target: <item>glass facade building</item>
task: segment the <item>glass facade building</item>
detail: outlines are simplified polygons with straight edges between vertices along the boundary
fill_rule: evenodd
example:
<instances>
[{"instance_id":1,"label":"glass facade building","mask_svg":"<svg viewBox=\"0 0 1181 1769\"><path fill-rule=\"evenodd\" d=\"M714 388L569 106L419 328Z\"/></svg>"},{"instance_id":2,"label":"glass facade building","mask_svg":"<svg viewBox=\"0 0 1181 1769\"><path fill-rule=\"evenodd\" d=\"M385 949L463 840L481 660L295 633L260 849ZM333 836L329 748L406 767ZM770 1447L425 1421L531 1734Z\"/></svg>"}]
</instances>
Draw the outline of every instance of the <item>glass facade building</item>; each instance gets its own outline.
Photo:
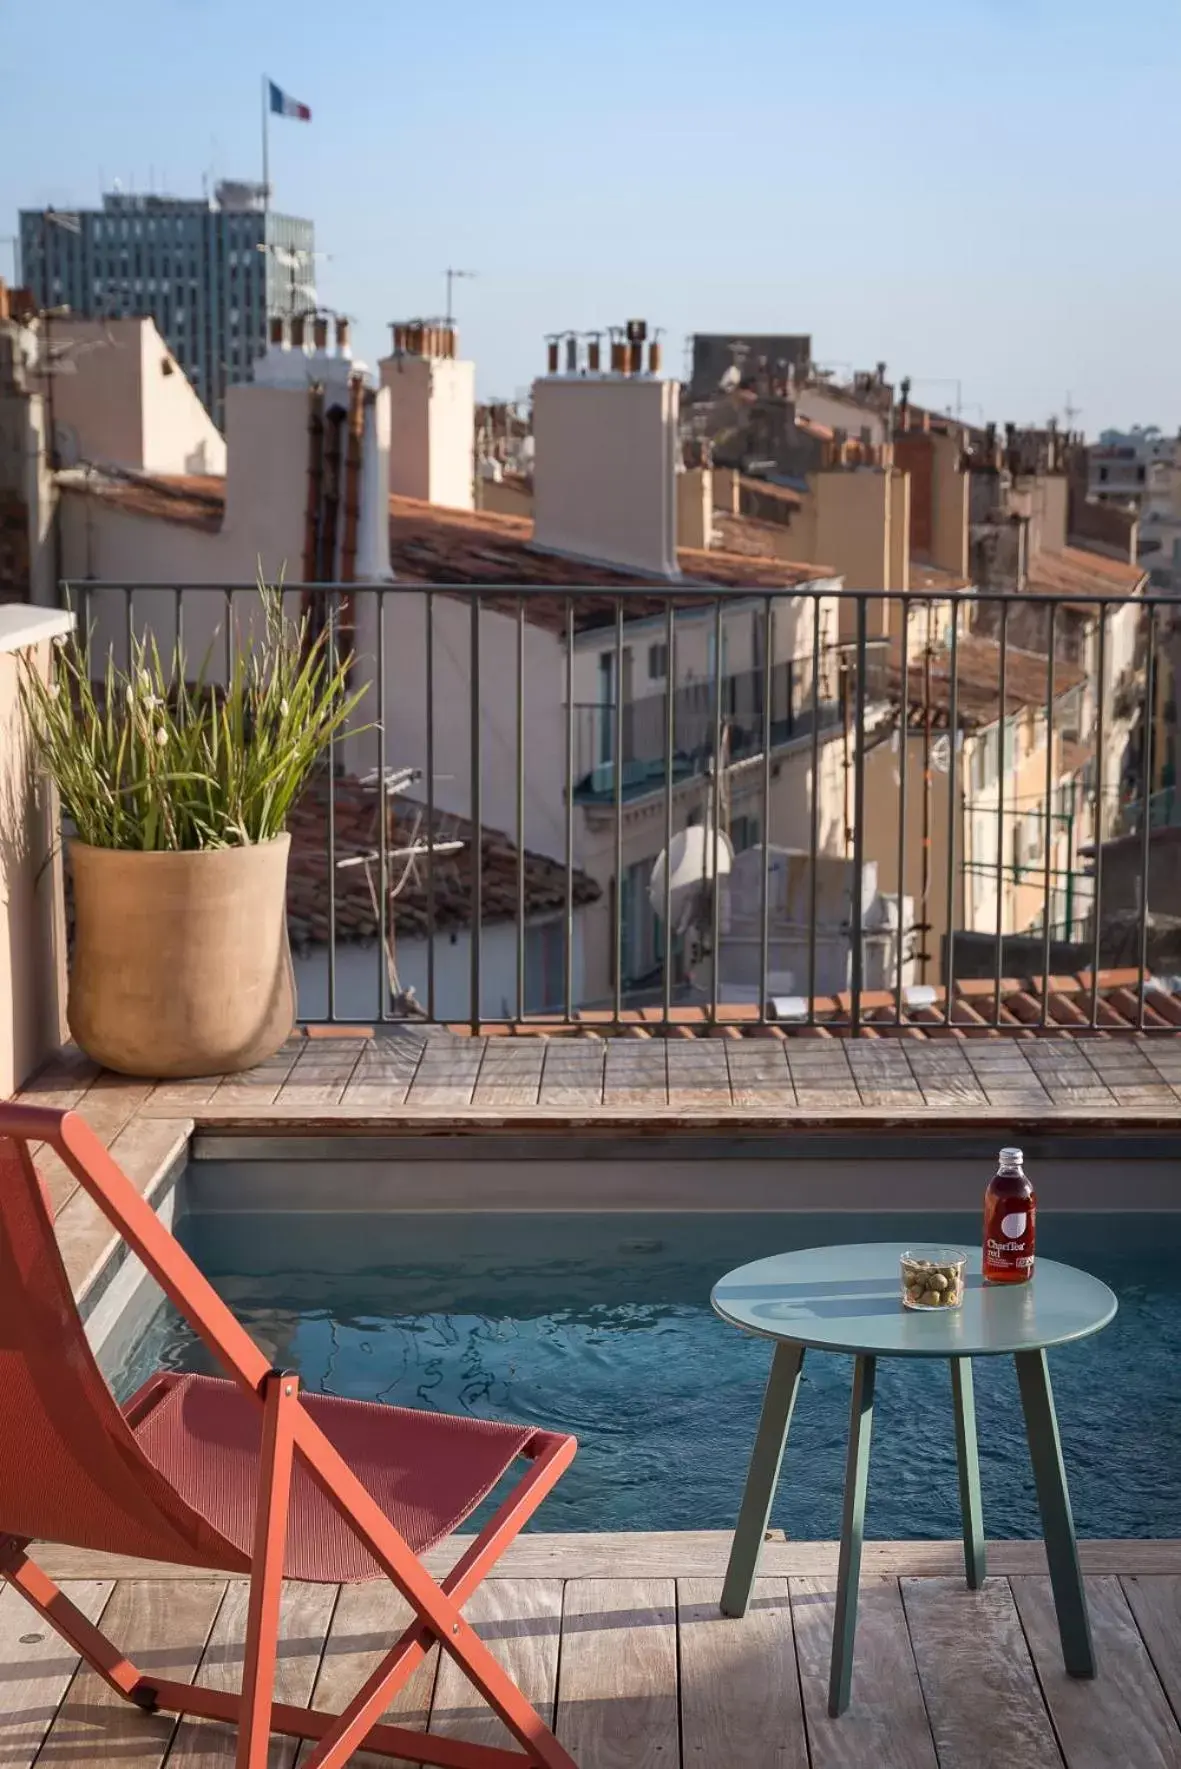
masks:
<instances>
[{"instance_id":1,"label":"glass facade building","mask_svg":"<svg viewBox=\"0 0 1181 1769\"><path fill-rule=\"evenodd\" d=\"M101 209L21 211L19 223L22 279L42 307L66 307L81 317L151 317L220 428L224 428L225 389L233 382L252 379L254 362L266 349L267 315L305 312L315 307L313 222L267 210L260 184L222 182L211 199L187 200L160 195L104 194Z\"/></svg>"}]
</instances>

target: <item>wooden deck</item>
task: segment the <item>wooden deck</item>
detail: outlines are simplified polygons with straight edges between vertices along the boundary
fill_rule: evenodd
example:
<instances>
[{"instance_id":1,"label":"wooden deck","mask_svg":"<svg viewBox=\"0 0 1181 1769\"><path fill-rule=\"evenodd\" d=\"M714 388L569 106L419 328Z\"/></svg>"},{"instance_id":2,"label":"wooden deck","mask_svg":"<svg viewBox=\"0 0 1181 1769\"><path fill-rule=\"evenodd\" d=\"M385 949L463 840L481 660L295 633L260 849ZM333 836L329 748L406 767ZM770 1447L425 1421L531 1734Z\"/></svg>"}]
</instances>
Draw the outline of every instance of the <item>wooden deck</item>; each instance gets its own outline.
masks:
<instances>
[{"instance_id":1,"label":"wooden deck","mask_svg":"<svg viewBox=\"0 0 1181 1769\"><path fill-rule=\"evenodd\" d=\"M980 1594L964 1589L954 1544L867 1544L851 1710L835 1723L825 1713L836 1545L770 1542L750 1615L736 1623L716 1611L727 1538L687 1534L658 1536L533 1536L522 1539L468 1607L489 1645L555 1727L582 1769L1064 1769L1179 1769L1181 1758L1181 1543L1084 1544L1100 1674L1093 1684L1072 1683L1062 1671L1044 1559L1036 1544L994 1544L992 1573ZM117 1769L207 1769L234 1764L234 1734L215 1724L147 1715L117 1702L7 1587L0 1596L0 1763L7 1769L82 1764ZM246 1585L45 1550L41 1558L85 1610L153 1672L233 1688L240 1677ZM347 1699L403 1621L396 1598L381 1584L344 1588L292 1585L286 1589L278 1693L287 1702L333 1707ZM395 1703L398 1724L503 1744L508 1738L481 1712L451 1662L434 1654ZM271 1769L294 1769L295 1745L276 1740ZM389 1760L363 1754L354 1761L372 1769Z\"/></svg>"}]
</instances>

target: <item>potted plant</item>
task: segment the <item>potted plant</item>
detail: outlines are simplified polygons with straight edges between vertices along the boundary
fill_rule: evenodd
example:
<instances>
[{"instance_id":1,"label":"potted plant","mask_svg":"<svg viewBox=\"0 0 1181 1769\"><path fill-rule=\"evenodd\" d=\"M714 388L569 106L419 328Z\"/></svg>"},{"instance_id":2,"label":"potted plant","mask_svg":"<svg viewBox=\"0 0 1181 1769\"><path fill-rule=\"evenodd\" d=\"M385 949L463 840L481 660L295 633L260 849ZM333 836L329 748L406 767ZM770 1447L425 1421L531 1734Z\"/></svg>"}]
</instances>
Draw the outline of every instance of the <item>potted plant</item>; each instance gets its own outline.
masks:
<instances>
[{"instance_id":1,"label":"potted plant","mask_svg":"<svg viewBox=\"0 0 1181 1769\"><path fill-rule=\"evenodd\" d=\"M286 923L287 815L334 736L342 731L363 693L348 690L349 659L338 659L328 626L316 633L284 616L281 590L260 585L261 610L232 647L227 682L213 683L205 665L190 683L179 639L166 663L152 637L133 639L126 670L109 653L99 681L92 670L88 635L60 642L53 681L26 672L21 691L41 764L56 786L74 835L68 844L75 914L66 1017L77 1044L97 1061L124 1074L171 1078L241 1071L275 1052L294 1028L295 994Z\"/></svg>"}]
</instances>

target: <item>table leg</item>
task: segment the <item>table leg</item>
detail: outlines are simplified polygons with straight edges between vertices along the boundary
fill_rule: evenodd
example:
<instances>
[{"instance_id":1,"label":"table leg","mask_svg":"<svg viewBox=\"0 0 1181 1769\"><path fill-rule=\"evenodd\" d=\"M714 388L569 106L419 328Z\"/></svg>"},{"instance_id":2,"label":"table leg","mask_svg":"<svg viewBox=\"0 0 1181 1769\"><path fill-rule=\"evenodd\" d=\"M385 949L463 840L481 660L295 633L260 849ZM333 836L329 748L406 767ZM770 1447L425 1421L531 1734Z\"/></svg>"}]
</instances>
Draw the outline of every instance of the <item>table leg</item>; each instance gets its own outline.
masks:
<instances>
[{"instance_id":1,"label":"table leg","mask_svg":"<svg viewBox=\"0 0 1181 1769\"><path fill-rule=\"evenodd\" d=\"M1075 1678L1092 1678L1095 1674L1095 1664L1085 1595L1045 1350L1014 1354L1066 1671Z\"/></svg>"},{"instance_id":2,"label":"table leg","mask_svg":"<svg viewBox=\"0 0 1181 1769\"><path fill-rule=\"evenodd\" d=\"M793 1342L779 1342L776 1346L721 1597L721 1613L740 1618L746 1612L762 1548L800 1378L805 1348Z\"/></svg>"},{"instance_id":3,"label":"table leg","mask_svg":"<svg viewBox=\"0 0 1181 1769\"><path fill-rule=\"evenodd\" d=\"M856 1360L852 1394L843 1517L833 1635L828 1704L829 1717L837 1718L849 1705L869 1461L876 1360L873 1356L859 1356Z\"/></svg>"},{"instance_id":4,"label":"table leg","mask_svg":"<svg viewBox=\"0 0 1181 1769\"><path fill-rule=\"evenodd\" d=\"M972 1590L980 1590L986 1575L986 1553L981 1501L972 1362L967 1356L949 1359L953 1392L958 1475L967 1586Z\"/></svg>"}]
</instances>

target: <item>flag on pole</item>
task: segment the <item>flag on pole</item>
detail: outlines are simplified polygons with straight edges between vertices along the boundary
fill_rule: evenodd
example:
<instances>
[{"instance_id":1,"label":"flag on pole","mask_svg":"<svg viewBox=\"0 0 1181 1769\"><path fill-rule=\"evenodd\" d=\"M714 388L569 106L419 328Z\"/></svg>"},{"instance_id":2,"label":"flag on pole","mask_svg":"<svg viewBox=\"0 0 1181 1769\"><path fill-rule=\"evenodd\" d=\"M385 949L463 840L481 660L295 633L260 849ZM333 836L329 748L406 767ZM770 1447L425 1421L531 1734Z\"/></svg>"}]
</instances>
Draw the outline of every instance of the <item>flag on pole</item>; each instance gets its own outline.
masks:
<instances>
[{"instance_id":1,"label":"flag on pole","mask_svg":"<svg viewBox=\"0 0 1181 1769\"><path fill-rule=\"evenodd\" d=\"M310 121L312 113L309 107L284 93L273 81L269 81L269 109L272 114L303 121Z\"/></svg>"}]
</instances>

